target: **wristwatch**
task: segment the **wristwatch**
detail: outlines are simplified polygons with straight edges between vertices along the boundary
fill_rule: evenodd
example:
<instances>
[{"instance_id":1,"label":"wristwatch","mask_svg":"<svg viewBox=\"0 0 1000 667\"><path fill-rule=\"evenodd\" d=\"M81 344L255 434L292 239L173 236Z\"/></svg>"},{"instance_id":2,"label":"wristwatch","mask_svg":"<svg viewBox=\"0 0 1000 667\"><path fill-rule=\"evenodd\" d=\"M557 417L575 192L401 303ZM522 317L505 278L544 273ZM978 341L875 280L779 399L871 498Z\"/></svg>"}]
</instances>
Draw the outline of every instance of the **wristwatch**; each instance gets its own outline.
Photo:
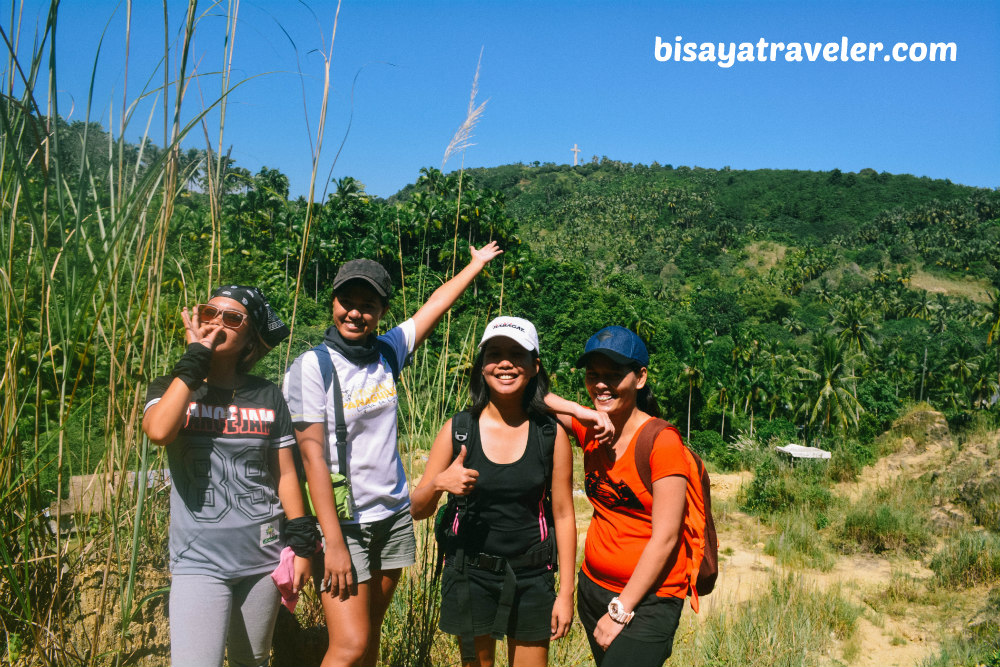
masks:
<instances>
[{"instance_id":1,"label":"wristwatch","mask_svg":"<svg viewBox=\"0 0 1000 667\"><path fill-rule=\"evenodd\" d=\"M626 613L622 603L616 595L608 604L608 613L610 618L617 623L623 625L627 625L633 618L636 612L632 611Z\"/></svg>"}]
</instances>

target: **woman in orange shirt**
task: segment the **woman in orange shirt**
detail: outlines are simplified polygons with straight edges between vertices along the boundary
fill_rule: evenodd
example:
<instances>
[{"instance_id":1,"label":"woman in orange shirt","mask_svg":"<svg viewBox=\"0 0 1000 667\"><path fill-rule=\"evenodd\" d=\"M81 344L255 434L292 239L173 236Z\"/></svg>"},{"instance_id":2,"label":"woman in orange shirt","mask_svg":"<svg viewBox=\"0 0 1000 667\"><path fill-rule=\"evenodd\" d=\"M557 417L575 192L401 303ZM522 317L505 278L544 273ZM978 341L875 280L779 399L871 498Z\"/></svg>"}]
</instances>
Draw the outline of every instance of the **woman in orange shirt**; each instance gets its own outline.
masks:
<instances>
[{"instance_id":1,"label":"woman in orange shirt","mask_svg":"<svg viewBox=\"0 0 1000 667\"><path fill-rule=\"evenodd\" d=\"M585 555L578 583L578 612L585 627L597 667L662 665L671 653L673 638L688 589L687 558L681 543L689 472L680 438L674 429L664 429L656 438L650 458L652 493L646 490L636 467L634 452L640 431L660 412L647 384L648 353L642 340L634 332L612 325L591 336L577 365L586 367L585 385L597 410L606 413L615 427L612 440L601 444L592 429L574 419L560 417L583 448L586 492L595 510L586 538Z\"/></svg>"}]
</instances>

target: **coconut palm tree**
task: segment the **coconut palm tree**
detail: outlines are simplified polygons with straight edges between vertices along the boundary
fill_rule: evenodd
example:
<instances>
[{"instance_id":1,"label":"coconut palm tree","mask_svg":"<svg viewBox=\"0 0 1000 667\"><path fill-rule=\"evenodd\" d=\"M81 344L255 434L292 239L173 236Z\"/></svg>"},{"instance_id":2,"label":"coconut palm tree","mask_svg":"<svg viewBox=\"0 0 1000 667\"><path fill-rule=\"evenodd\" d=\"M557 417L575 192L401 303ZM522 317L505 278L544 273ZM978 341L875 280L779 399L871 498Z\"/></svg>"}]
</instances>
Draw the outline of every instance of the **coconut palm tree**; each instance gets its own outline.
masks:
<instances>
[{"instance_id":1,"label":"coconut palm tree","mask_svg":"<svg viewBox=\"0 0 1000 667\"><path fill-rule=\"evenodd\" d=\"M840 308L831 312L831 318L835 326L839 328L838 340L842 348L846 349L849 354L867 355L875 344L869 309L859 300L849 300L842 303Z\"/></svg>"},{"instance_id":2,"label":"coconut palm tree","mask_svg":"<svg viewBox=\"0 0 1000 667\"><path fill-rule=\"evenodd\" d=\"M856 396L852 391L852 385L857 378L845 370L847 357L833 336L818 336L813 345L813 355L809 366L799 366L797 370L806 387L806 395L800 409L808 418L808 424L812 426L819 423L824 432L828 431L834 426L845 430L857 423L859 414L863 411Z\"/></svg>"},{"instance_id":3,"label":"coconut palm tree","mask_svg":"<svg viewBox=\"0 0 1000 667\"><path fill-rule=\"evenodd\" d=\"M689 395L687 411L687 426L686 439L690 440L691 422L691 409L692 405L693 389L697 387L700 388L704 379L704 372L695 364L685 363L681 372L681 378L687 381L689 385Z\"/></svg>"}]
</instances>

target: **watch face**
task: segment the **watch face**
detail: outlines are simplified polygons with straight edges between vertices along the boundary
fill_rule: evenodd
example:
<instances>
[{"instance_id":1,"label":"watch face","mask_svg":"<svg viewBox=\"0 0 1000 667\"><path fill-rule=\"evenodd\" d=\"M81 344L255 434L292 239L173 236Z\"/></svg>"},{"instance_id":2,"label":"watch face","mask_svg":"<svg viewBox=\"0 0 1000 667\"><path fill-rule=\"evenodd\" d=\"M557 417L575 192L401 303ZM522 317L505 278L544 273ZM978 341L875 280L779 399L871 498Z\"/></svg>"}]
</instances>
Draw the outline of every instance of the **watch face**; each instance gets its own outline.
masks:
<instances>
[{"instance_id":1,"label":"watch face","mask_svg":"<svg viewBox=\"0 0 1000 667\"><path fill-rule=\"evenodd\" d=\"M609 601L608 608L609 616L614 620L621 623L621 619L624 615L623 605L617 597Z\"/></svg>"}]
</instances>

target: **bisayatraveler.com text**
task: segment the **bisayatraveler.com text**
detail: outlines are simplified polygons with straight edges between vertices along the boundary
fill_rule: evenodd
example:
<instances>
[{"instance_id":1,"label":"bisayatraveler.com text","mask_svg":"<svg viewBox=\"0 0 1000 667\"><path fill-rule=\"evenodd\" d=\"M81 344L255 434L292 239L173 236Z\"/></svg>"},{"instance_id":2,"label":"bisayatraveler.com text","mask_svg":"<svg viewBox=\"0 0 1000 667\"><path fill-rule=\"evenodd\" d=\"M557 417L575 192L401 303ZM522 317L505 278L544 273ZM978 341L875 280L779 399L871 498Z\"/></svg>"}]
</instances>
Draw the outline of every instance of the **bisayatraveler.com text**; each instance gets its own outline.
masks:
<instances>
[{"instance_id":1,"label":"bisayatraveler.com text","mask_svg":"<svg viewBox=\"0 0 1000 667\"><path fill-rule=\"evenodd\" d=\"M845 35L837 41L823 42L772 42L762 37L755 42L702 42L684 41L682 36L678 35L671 40L656 36L654 46L655 60L662 62L705 62L716 63L719 67L728 68L737 63L768 62L935 62L953 62L957 60L958 46L953 42L898 42L888 46L880 42L852 42Z\"/></svg>"}]
</instances>

